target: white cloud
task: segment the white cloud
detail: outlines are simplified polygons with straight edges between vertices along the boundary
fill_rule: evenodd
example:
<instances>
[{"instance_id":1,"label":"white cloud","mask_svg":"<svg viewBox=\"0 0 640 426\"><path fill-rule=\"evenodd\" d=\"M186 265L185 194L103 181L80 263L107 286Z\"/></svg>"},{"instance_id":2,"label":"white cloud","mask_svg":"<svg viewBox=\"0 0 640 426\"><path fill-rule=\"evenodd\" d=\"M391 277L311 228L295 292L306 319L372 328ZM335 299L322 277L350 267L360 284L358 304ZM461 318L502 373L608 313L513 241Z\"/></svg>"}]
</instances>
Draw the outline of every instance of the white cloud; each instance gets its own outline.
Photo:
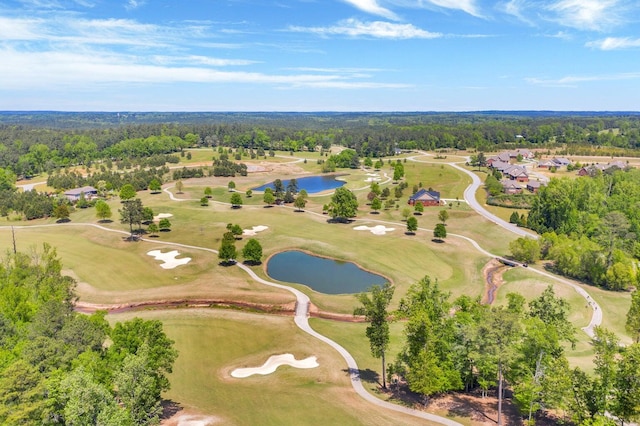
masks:
<instances>
[{"instance_id":1,"label":"white cloud","mask_svg":"<svg viewBox=\"0 0 640 426\"><path fill-rule=\"evenodd\" d=\"M449 9L461 10L469 14L478 17L482 17L475 3L475 0L429 0L429 2L437 6Z\"/></svg>"},{"instance_id":2,"label":"white cloud","mask_svg":"<svg viewBox=\"0 0 640 426\"><path fill-rule=\"evenodd\" d=\"M259 72L222 71L190 64L186 66L167 66L180 58L154 58L156 63L149 61L145 62L139 57L131 55L105 54L98 52L19 52L8 49L0 49L0 56L4 59L0 64L0 90L40 89L47 90L54 88L58 90L79 90L108 85L145 85L183 83L226 83L271 85L276 87L349 88L393 88L408 87L404 84L366 81L356 74L315 72L286 74L270 74Z\"/></svg>"},{"instance_id":3,"label":"white cloud","mask_svg":"<svg viewBox=\"0 0 640 426\"><path fill-rule=\"evenodd\" d=\"M583 30L604 30L617 25L621 22L621 18L619 14L621 9L619 0L560 0L548 5L547 9L555 14L554 20L565 26L571 27Z\"/></svg>"},{"instance_id":4,"label":"white cloud","mask_svg":"<svg viewBox=\"0 0 640 426\"><path fill-rule=\"evenodd\" d=\"M368 22L364 22L354 19L348 19L338 23L337 25L329 27L304 27L294 26L288 27L289 31L311 33L324 36L339 35L343 35L353 37L358 37L367 36L376 38L397 39L415 39L413 38L428 39L443 37L442 33L437 33L426 31L409 24L398 24L380 21Z\"/></svg>"},{"instance_id":5,"label":"white cloud","mask_svg":"<svg viewBox=\"0 0 640 426\"><path fill-rule=\"evenodd\" d=\"M477 0L387 0L388 2L401 7L409 8L432 9L441 8L446 9L459 10L476 17L482 17L482 15L477 4Z\"/></svg>"},{"instance_id":6,"label":"white cloud","mask_svg":"<svg viewBox=\"0 0 640 426\"><path fill-rule=\"evenodd\" d=\"M397 20L399 19L395 13L390 10L379 5L377 0L343 0L346 2L365 12L376 15L384 17L388 19Z\"/></svg>"},{"instance_id":7,"label":"white cloud","mask_svg":"<svg viewBox=\"0 0 640 426\"><path fill-rule=\"evenodd\" d=\"M567 27L589 31L607 31L624 24L631 19L632 14L637 14L637 7L631 0L508 0L498 6L501 11L514 17L530 26L538 26L543 22L552 22Z\"/></svg>"},{"instance_id":8,"label":"white cloud","mask_svg":"<svg viewBox=\"0 0 640 426\"><path fill-rule=\"evenodd\" d=\"M586 46L603 50L619 50L640 47L640 38L635 39L628 37L607 37L607 38L599 40L586 43Z\"/></svg>"},{"instance_id":9,"label":"white cloud","mask_svg":"<svg viewBox=\"0 0 640 426\"><path fill-rule=\"evenodd\" d=\"M126 10L133 10L143 6L146 2L147 1L141 0L128 0L128 2L124 6Z\"/></svg>"},{"instance_id":10,"label":"white cloud","mask_svg":"<svg viewBox=\"0 0 640 426\"><path fill-rule=\"evenodd\" d=\"M192 55L183 57L179 56L175 57L166 57L162 56L153 58L158 62L167 64L172 63L183 64L181 65L189 64L210 66L215 67L238 66L245 66L259 63L258 61L239 59L224 59L204 56L196 55Z\"/></svg>"},{"instance_id":11,"label":"white cloud","mask_svg":"<svg viewBox=\"0 0 640 426\"><path fill-rule=\"evenodd\" d=\"M0 16L0 40L7 41L12 41L16 40L25 41L33 41L47 38L47 34L42 32L41 27L44 21L40 19L24 18L8 18Z\"/></svg>"},{"instance_id":12,"label":"white cloud","mask_svg":"<svg viewBox=\"0 0 640 426\"><path fill-rule=\"evenodd\" d=\"M543 86L566 87L577 87L579 83L591 82L608 81L633 80L640 79L640 72L632 72L630 73L622 73L603 75L581 76L567 76L557 79L549 79L533 77L524 79L529 83Z\"/></svg>"},{"instance_id":13,"label":"white cloud","mask_svg":"<svg viewBox=\"0 0 640 426\"><path fill-rule=\"evenodd\" d=\"M501 5L500 5L502 10L506 13L515 17L519 20L531 26L535 26L534 20L529 17L527 9L528 7L527 0L511 0Z\"/></svg>"}]
</instances>

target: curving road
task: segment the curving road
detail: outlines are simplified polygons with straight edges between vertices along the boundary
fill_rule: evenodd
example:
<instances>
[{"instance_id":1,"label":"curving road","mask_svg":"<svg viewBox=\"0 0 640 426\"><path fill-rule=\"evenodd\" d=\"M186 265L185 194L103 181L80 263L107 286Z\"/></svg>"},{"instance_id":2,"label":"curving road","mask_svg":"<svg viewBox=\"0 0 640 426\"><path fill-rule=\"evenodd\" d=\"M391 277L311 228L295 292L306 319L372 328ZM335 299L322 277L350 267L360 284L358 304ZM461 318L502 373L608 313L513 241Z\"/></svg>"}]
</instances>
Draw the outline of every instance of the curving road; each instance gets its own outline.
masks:
<instances>
[{"instance_id":1,"label":"curving road","mask_svg":"<svg viewBox=\"0 0 640 426\"><path fill-rule=\"evenodd\" d=\"M478 203L475 195L477 191L482 185L481 179L473 172L459 165L460 162L438 162L438 164L447 164L465 173L470 176L472 180L472 184L467 187L464 192L464 199L476 212L501 227L522 237L528 237L538 239L539 235L536 234L505 221L491 213ZM602 310L598 303L591 297L587 291L575 283L569 280L561 278L545 271L534 268L530 268L529 270L552 279L559 282L570 286L580 295L585 299L587 303L592 309L592 316L589 324L581 329L590 337L595 337L594 328L602 324L603 317ZM464 238L470 241L479 250L491 256L498 257L481 248L477 243L469 238L458 235L458 237ZM408 157L409 160L416 162L431 163L436 163L427 161L418 160L414 157ZM420 155L429 156L430 154L420 151Z\"/></svg>"},{"instance_id":2,"label":"curving road","mask_svg":"<svg viewBox=\"0 0 640 426\"><path fill-rule=\"evenodd\" d=\"M242 269L254 280L266 285L286 290L295 295L297 303L294 320L296 325L303 331L333 347L346 360L350 375L351 383L356 393L368 402L383 408L400 412L437 423L449 426L461 426L461 424L447 418L383 401L368 392L361 383L359 369L355 360L348 351L336 342L317 332L309 325L308 316L310 301L309 297L297 289L265 280L256 275L250 268L243 264L235 263L238 267ZM481 180L477 175L453 162L445 163L469 175L473 183L467 187L464 192L465 201L476 211L484 217L502 227L521 236L538 238L538 236L515 226L495 216L482 207L475 198L475 194L482 184ZM581 329L590 336L594 336L593 328L602 323L602 310L592 297L582 288L573 282L560 278L545 271L531 268L530 271L543 275L570 286L584 298L593 310L592 318L588 326ZM67 223L65 224L55 224L28 226L14 226L13 228L23 228L65 226L90 226L106 231L129 235L128 232L116 230L90 223ZM217 253L217 250L202 247L169 242L141 239L146 242L194 249ZM497 257L485 250L474 240L466 236L455 234L450 235L467 240L478 250L488 256ZM398 223L372 219L356 219L360 221L374 222L398 226ZM175 198L168 185L164 190L172 201L185 201L187 200ZM428 162L419 160L409 156L409 160L419 162ZM11 228L11 226L1 226L0 228Z\"/></svg>"},{"instance_id":3,"label":"curving road","mask_svg":"<svg viewBox=\"0 0 640 426\"><path fill-rule=\"evenodd\" d=\"M235 263L239 268L243 270L254 280L263 284L288 291L296 296L296 307L294 320L296 325L303 331L333 347L346 361L350 374L350 380L355 392L368 402L383 408L399 412L447 426L462 426L462 424L444 417L394 404L382 400L369 393L362 384L357 363L348 351L336 342L312 329L308 321L308 315L310 300L308 296L295 288L268 281L263 279L247 266L241 263ZM89 223L66 223L62 224L54 224L23 226L13 226L13 228L22 229L45 227L74 226L72 227L88 226L110 232L118 233L124 235L129 235L129 232L111 229L100 225ZM171 242L153 240L141 238L140 240L151 243L201 250L218 254L217 250L203 247ZM12 226L0 226L0 229L10 229Z\"/></svg>"},{"instance_id":4,"label":"curving road","mask_svg":"<svg viewBox=\"0 0 640 426\"><path fill-rule=\"evenodd\" d=\"M403 413L448 426L462 426L461 424L449 419L429 413L390 403L382 400L369 393L364 387L360 379L359 369L355 360L348 351L336 342L317 332L309 325L308 318L308 312L310 301L307 295L294 288L270 282L259 277L248 267L238 262L237 266L246 271L254 280L266 285L284 289L293 293L296 297L297 301L295 317L294 319L297 326L302 330L314 337L326 343L332 347L346 360L349 371L351 383L357 394L370 403L383 408Z\"/></svg>"}]
</instances>

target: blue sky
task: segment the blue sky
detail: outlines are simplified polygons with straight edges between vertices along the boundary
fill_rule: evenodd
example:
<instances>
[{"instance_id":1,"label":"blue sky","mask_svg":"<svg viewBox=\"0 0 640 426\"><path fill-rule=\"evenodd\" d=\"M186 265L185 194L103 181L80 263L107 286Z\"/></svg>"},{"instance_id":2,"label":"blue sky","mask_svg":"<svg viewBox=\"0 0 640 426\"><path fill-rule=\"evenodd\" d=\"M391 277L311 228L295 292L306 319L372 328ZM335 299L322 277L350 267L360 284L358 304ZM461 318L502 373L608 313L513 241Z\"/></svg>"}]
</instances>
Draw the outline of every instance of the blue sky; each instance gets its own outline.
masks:
<instances>
[{"instance_id":1,"label":"blue sky","mask_svg":"<svg viewBox=\"0 0 640 426\"><path fill-rule=\"evenodd\" d=\"M237 0L0 0L0 110L137 111L463 111L486 110L602 110L640 111L640 2L633 0Z\"/></svg>"}]
</instances>

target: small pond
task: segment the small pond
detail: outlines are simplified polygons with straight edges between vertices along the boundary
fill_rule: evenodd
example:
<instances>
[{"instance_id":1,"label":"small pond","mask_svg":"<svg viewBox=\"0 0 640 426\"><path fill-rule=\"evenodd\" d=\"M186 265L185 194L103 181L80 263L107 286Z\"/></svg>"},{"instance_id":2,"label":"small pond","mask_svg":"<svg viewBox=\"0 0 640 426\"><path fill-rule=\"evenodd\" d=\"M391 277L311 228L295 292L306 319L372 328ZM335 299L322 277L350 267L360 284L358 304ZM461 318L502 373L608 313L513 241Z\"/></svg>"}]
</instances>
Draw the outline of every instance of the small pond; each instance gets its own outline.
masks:
<instances>
[{"instance_id":1,"label":"small pond","mask_svg":"<svg viewBox=\"0 0 640 426\"><path fill-rule=\"evenodd\" d=\"M337 188L342 186L346 183L344 181L336 180L336 175L332 175L328 176L312 176L297 178L296 179L298 191L305 189L308 194L320 192ZM268 187L274 188L272 181L267 184L251 189L255 191L263 191ZM282 180L283 185L286 191L288 183L289 185L290 180Z\"/></svg>"},{"instance_id":2,"label":"small pond","mask_svg":"<svg viewBox=\"0 0 640 426\"><path fill-rule=\"evenodd\" d=\"M267 263L267 273L270 277L281 281L299 283L307 286L318 292L329 294L353 294L365 291L374 285L382 285L388 281L382 276L365 271L353 263L349 262L343 262L311 255L300 251L285 251L272 256Z\"/></svg>"}]
</instances>

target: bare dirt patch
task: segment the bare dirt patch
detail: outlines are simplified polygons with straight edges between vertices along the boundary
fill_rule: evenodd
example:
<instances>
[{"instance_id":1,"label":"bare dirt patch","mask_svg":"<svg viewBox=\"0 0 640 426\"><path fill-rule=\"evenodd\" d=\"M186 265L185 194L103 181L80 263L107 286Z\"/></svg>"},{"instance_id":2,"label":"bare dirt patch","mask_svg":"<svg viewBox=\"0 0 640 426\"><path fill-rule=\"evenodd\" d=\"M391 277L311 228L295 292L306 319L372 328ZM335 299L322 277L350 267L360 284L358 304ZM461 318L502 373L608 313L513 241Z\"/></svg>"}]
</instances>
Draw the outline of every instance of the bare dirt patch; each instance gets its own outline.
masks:
<instances>
[{"instance_id":1,"label":"bare dirt patch","mask_svg":"<svg viewBox=\"0 0 640 426\"><path fill-rule=\"evenodd\" d=\"M308 174L308 172L299 166L297 161L293 157L291 162L275 162L261 161L256 164L256 163L247 164L248 170L249 172L249 167L251 167L250 172L255 173L274 173L280 175L291 175Z\"/></svg>"}]
</instances>

